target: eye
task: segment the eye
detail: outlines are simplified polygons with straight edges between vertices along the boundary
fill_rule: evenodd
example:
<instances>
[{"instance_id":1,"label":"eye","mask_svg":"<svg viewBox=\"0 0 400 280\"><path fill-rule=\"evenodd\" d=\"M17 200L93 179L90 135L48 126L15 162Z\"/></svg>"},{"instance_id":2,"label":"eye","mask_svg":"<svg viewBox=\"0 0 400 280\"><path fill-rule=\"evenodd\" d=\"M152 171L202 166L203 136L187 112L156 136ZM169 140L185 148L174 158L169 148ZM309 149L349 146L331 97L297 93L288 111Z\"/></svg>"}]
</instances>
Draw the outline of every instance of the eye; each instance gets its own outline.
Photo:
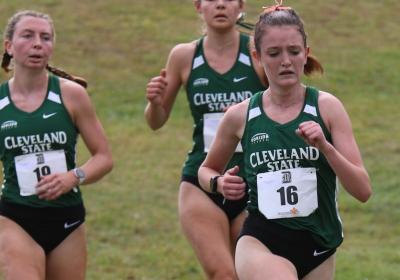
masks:
<instances>
[{"instance_id":1,"label":"eye","mask_svg":"<svg viewBox=\"0 0 400 280\"><path fill-rule=\"evenodd\" d=\"M293 47L295 48L289 48L289 53L293 55L297 55L301 53L301 49L297 47Z\"/></svg>"},{"instance_id":2,"label":"eye","mask_svg":"<svg viewBox=\"0 0 400 280\"><path fill-rule=\"evenodd\" d=\"M25 32L21 34L22 39L23 38L27 38L27 39L32 37L32 33L28 32Z\"/></svg>"},{"instance_id":3,"label":"eye","mask_svg":"<svg viewBox=\"0 0 400 280\"><path fill-rule=\"evenodd\" d=\"M279 55L279 50L273 49L269 50L266 52L267 55L271 57L275 57Z\"/></svg>"},{"instance_id":4,"label":"eye","mask_svg":"<svg viewBox=\"0 0 400 280\"><path fill-rule=\"evenodd\" d=\"M49 34L45 34L41 36L44 41L51 41L52 40L52 36Z\"/></svg>"}]
</instances>

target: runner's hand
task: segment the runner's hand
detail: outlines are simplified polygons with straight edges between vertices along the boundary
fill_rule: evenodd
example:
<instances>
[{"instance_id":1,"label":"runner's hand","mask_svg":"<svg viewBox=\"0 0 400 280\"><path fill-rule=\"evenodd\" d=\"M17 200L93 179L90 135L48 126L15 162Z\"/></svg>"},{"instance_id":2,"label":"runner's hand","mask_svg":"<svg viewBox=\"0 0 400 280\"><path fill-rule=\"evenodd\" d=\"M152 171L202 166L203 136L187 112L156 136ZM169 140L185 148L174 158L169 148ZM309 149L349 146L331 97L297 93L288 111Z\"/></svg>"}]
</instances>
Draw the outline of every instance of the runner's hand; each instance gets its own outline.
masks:
<instances>
[{"instance_id":1,"label":"runner's hand","mask_svg":"<svg viewBox=\"0 0 400 280\"><path fill-rule=\"evenodd\" d=\"M163 96L165 89L167 86L166 74L167 74L165 69L162 69L159 76L153 77L148 83L146 89L146 97L148 101L152 104L157 105L161 105L163 100Z\"/></svg>"},{"instance_id":2,"label":"runner's hand","mask_svg":"<svg viewBox=\"0 0 400 280\"><path fill-rule=\"evenodd\" d=\"M307 121L302 123L301 123L296 131L296 134L300 137L309 145L317 148L322 151L323 151L323 149L328 143L322 130L321 126L317 123L313 121Z\"/></svg>"},{"instance_id":3,"label":"runner's hand","mask_svg":"<svg viewBox=\"0 0 400 280\"><path fill-rule=\"evenodd\" d=\"M38 183L36 187L36 192L40 199L49 200L53 200L57 198L63 194L69 192L72 188L77 186L79 181L71 171L70 172L62 173L51 174L43 177L41 179Z\"/></svg>"},{"instance_id":4,"label":"runner's hand","mask_svg":"<svg viewBox=\"0 0 400 280\"><path fill-rule=\"evenodd\" d=\"M220 183L218 186L221 191L221 192L226 199L231 200L238 200L245 196L246 188L246 184L243 179L243 178L237 175L239 171L239 167L235 166L234 168L228 169L222 177L218 178Z\"/></svg>"}]
</instances>

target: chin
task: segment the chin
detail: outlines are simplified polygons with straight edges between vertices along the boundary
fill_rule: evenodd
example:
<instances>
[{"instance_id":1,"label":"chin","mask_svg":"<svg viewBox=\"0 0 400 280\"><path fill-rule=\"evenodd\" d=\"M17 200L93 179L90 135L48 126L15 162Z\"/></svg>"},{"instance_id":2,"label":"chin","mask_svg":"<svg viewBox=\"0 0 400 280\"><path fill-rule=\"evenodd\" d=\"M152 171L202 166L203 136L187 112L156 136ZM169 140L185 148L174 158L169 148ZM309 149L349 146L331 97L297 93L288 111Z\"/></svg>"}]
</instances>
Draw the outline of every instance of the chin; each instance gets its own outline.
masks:
<instances>
[{"instance_id":1,"label":"chin","mask_svg":"<svg viewBox=\"0 0 400 280\"><path fill-rule=\"evenodd\" d=\"M213 28L217 30L226 30L231 29L234 25L233 26L230 22L226 21L222 21L220 22L216 22L213 24L212 25Z\"/></svg>"},{"instance_id":2,"label":"chin","mask_svg":"<svg viewBox=\"0 0 400 280\"><path fill-rule=\"evenodd\" d=\"M288 79L280 80L277 84L282 87L291 87L299 83L299 80L294 78L292 79Z\"/></svg>"}]
</instances>

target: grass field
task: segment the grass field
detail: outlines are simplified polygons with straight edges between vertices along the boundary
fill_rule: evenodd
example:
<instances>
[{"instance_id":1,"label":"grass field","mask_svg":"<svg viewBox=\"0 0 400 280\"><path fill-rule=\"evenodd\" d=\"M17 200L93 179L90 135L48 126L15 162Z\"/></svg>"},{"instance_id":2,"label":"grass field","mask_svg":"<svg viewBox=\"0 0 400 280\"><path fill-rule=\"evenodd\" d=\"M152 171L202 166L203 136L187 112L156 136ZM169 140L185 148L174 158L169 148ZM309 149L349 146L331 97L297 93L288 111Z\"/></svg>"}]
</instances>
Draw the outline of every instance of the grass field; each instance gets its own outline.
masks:
<instances>
[{"instance_id":1,"label":"grass field","mask_svg":"<svg viewBox=\"0 0 400 280\"><path fill-rule=\"evenodd\" d=\"M146 102L144 94L147 81L163 67L170 49L177 43L191 40L201 35L201 22L197 16L190 0L98 0L94 1L82 0L0 0L0 16L4 27L7 19L18 9L36 9L52 15L57 31L57 42L52 64L88 79L89 90L112 146L115 163L114 171L98 183L83 188L88 213L87 218L89 259L87 279L116 280L136 280L203 279L202 272L190 247L180 231L177 215L177 195L181 167L192 142L190 138L192 125L184 94L179 94L171 118L165 127L154 133L144 123L143 112ZM400 176L398 170L400 163L400 126L399 122L400 86L399 64L400 60L400 23L398 14L400 4L398 0L377 1L373 0L334 1L314 0L291 1L287 0L286 4L296 8L305 20L312 52L323 64L326 72L324 76L306 80L311 84L333 93L342 100L352 119L354 131L373 184L374 195L367 204L360 204L342 190L339 203L345 230L345 240L337 255L337 280L400 280ZM273 1L247 0L248 19L255 21L261 6L270 5ZM82 163L88 156L82 144L79 150L79 159ZM0 78L5 81L6 75L1 73Z\"/></svg>"}]
</instances>

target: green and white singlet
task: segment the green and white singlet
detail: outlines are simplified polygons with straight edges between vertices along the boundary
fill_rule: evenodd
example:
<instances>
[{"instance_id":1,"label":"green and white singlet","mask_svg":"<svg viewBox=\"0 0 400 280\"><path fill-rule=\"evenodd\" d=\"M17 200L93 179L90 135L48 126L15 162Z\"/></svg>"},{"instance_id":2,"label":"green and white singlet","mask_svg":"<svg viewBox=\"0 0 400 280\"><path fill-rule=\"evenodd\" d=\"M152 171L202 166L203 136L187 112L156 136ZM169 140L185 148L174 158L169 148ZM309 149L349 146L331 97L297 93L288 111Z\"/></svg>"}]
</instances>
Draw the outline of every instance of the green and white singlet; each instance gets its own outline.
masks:
<instances>
[{"instance_id":1,"label":"green and white singlet","mask_svg":"<svg viewBox=\"0 0 400 280\"><path fill-rule=\"evenodd\" d=\"M66 172L75 167L75 154L78 132L68 112L64 106L60 89L59 78L49 74L47 96L39 108L30 113L22 111L15 106L11 98L8 81L0 85L0 158L3 164L3 182L1 198L4 201L34 207L64 207L76 205L83 202L78 186L55 200L48 201L41 199L35 194L35 187L40 177L53 173L59 173Z\"/></svg>"},{"instance_id":2,"label":"green and white singlet","mask_svg":"<svg viewBox=\"0 0 400 280\"><path fill-rule=\"evenodd\" d=\"M305 101L301 112L295 119L284 124L280 124L269 118L263 110L262 101L263 92L259 92L250 99L246 125L241 143L244 151L245 177L249 186L249 196L248 211L260 211L267 219L292 229L310 231L317 243L326 248L336 248L343 240L342 226L337 206L338 179L323 154L317 148L307 145L295 132L301 122L308 121L314 121L320 124L327 140L331 143L331 136L320 115L318 105L319 90L307 86Z\"/></svg>"},{"instance_id":3,"label":"green and white singlet","mask_svg":"<svg viewBox=\"0 0 400 280\"><path fill-rule=\"evenodd\" d=\"M205 158L215 134L217 126L223 114L223 109L228 106L238 103L250 97L257 92L265 89L253 67L248 48L249 38L246 34L240 34L240 44L236 62L230 70L223 74L218 73L208 65L204 54L203 43L204 41L202 37L198 42L192 63L192 69L186 85L186 89L187 97L194 122L193 141L193 148L188 154L183 170L183 175L197 177L198 169ZM243 172L243 157L239 146L237 150L227 168L238 165Z\"/></svg>"}]
</instances>

